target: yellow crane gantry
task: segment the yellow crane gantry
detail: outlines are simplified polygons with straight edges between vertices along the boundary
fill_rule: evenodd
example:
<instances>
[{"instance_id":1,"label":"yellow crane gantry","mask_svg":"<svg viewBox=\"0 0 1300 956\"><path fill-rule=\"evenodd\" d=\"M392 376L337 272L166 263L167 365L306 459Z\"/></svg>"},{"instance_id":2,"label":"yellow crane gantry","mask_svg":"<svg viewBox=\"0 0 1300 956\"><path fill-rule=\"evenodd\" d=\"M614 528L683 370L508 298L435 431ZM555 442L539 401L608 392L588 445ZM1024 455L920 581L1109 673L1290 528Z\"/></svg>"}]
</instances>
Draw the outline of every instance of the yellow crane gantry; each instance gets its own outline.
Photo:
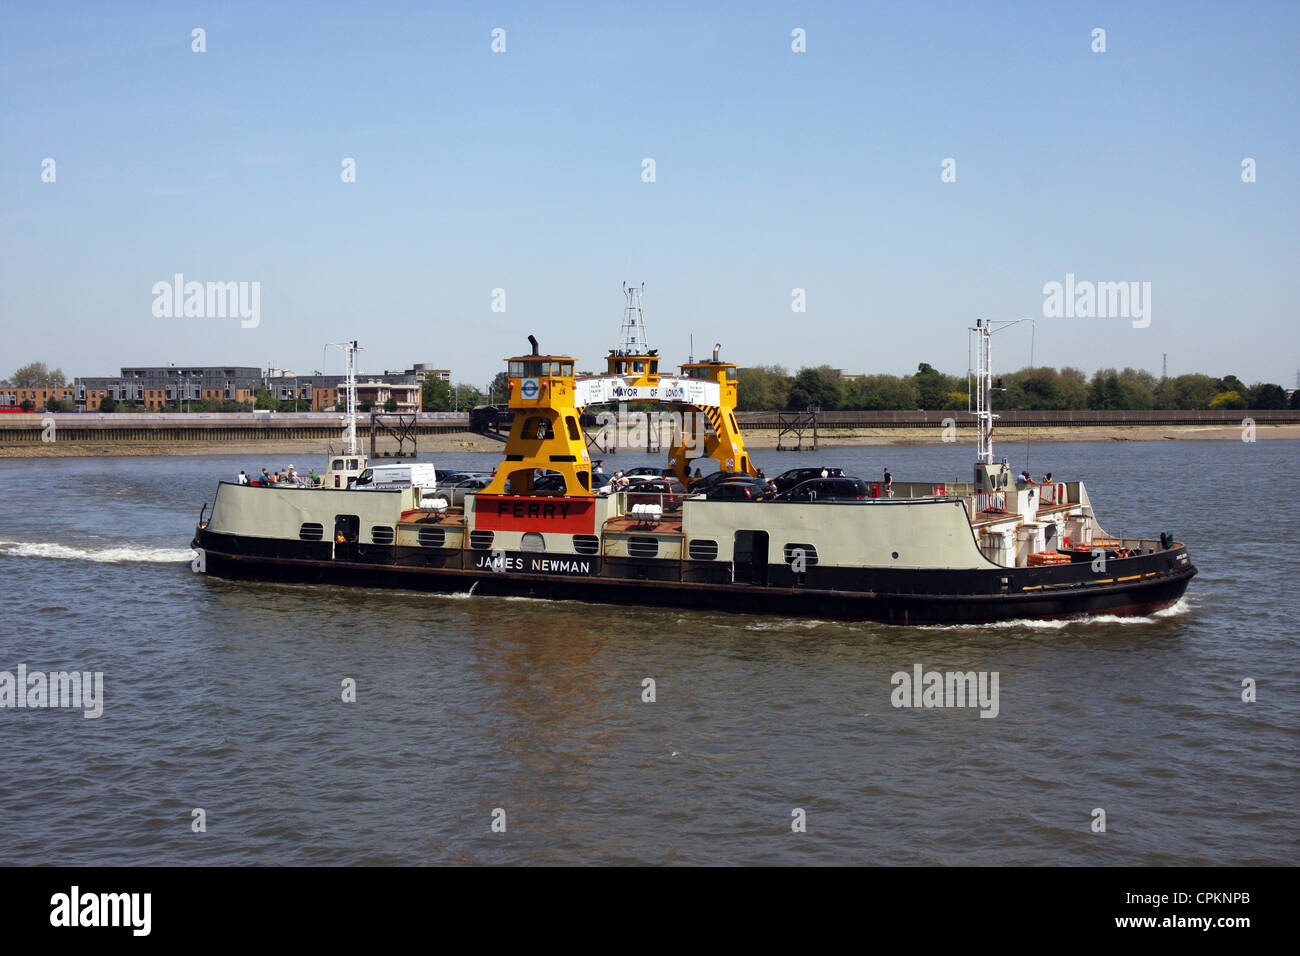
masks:
<instances>
[{"instance_id":1,"label":"yellow crane gantry","mask_svg":"<svg viewBox=\"0 0 1300 956\"><path fill-rule=\"evenodd\" d=\"M502 464L481 495L507 494L530 494L538 472L553 471L564 476L567 496L594 496L590 454L580 421L583 408L614 402L655 402L670 405L683 414L669 451L669 465L682 484L688 484L692 468L708 457L718 462L720 470L756 474L734 415L737 399L736 365L719 360L720 346L715 347L711 361L689 362L679 367L681 376L661 376L657 350L610 350L606 374L575 377L573 356L540 355L536 337L529 335L532 354L508 358L509 406L514 414ZM702 415L707 421L702 448L687 436L686 417Z\"/></svg>"}]
</instances>

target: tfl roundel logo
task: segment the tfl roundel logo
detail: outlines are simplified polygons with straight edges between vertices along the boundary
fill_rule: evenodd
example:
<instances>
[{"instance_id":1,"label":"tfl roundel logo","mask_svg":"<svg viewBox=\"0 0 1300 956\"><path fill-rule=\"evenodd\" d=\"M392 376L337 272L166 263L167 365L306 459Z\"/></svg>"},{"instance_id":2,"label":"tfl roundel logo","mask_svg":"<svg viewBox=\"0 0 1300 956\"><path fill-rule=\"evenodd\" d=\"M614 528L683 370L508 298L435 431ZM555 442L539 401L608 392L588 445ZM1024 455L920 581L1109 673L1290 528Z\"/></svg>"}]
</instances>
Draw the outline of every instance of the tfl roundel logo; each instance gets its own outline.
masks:
<instances>
[{"instance_id":1,"label":"tfl roundel logo","mask_svg":"<svg viewBox=\"0 0 1300 956\"><path fill-rule=\"evenodd\" d=\"M531 378L522 380L521 387L521 394L523 398L531 400L537 398L539 393L539 387L538 380L534 378Z\"/></svg>"}]
</instances>

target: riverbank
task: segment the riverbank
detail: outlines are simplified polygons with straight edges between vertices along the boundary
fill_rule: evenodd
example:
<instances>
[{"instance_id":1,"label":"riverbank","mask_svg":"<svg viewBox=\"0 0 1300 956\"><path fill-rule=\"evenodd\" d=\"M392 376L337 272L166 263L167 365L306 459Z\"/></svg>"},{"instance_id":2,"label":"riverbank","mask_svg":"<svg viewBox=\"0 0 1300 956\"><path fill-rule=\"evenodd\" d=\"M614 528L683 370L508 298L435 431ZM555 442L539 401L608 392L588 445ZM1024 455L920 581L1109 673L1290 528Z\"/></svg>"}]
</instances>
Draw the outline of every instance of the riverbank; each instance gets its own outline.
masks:
<instances>
[{"instance_id":1,"label":"riverbank","mask_svg":"<svg viewBox=\"0 0 1300 956\"><path fill-rule=\"evenodd\" d=\"M18 443L0 446L0 458L23 459L77 457L127 457L245 455L287 459L283 464L292 462L295 455L301 458L309 456L322 457L343 447L342 440L316 439L237 441L156 442L146 441ZM417 450L421 457L443 454L500 451L505 443L470 432L420 436ZM398 446L395 440L386 438L376 441L379 454L394 452ZM369 452L368 439L358 442L363 451Z\"/></svg>"},{"instance_id":2,"label":"riverbank","mask_svg":"<svg viewBox=\"0 0 1300 956\"><path fill-rule=\"evenodd\" d=\"M1001 444L1032 442L1087 442L1181 440L1243 440L1244 431L1240 425L1132 426L1110 424L1102 426L1063 426L1009 427L996 429L994 438ZM876 428L822 430L818 436L818 448L943 444L943 429L930 426L921 428L886 429ZM1255 426L1255 440L1300 439L1300 425L1260 425ZM756 429L744 431L746 447L757 450L777 448L778 433L777 429ZM957 443L975 443L974 429L958 429L948 440ZM791 444L794 436L788 435L781 440L783 445ZM804 447L808 447L812 433L805 432Z\"/></svg>"},{"instance_id":3,"label":"riverbank","mask_svg":"<svg viewBox=\"0 0 1300 956\"><path fill-rule=\"evenodd\" d=\"M127 457L237 455L285 457L288 464L294 457L321 456L340 449L339 439L304 439L296 440L165 442L135 441L97 442L65 442L0 444L0 458ZM1243 440L1241 426L1192 425L1184 426L1105 426L1055 426L999 429L995 436L1000 443L1047 442L1086 442L1178 440ZM895 429L827 429L819 434L818 448L926 445L944 443L942 431L934 427ZM503 451L504 443L469 431L419 437L418 451L421 457L445 454ZM1255 440L1300 439L1300 425L1262 425L1256 425ZM746 446L754 450L775 450L778 436L777 429L757 429L745 431ZM974 442L971 429L959 429L951 439L957 444ZM376 445L380 454L394 451L397 446L393 439L380 439ZM804 448L809 447L810 435L805 435Z\"/></svg>"}]
</instances>

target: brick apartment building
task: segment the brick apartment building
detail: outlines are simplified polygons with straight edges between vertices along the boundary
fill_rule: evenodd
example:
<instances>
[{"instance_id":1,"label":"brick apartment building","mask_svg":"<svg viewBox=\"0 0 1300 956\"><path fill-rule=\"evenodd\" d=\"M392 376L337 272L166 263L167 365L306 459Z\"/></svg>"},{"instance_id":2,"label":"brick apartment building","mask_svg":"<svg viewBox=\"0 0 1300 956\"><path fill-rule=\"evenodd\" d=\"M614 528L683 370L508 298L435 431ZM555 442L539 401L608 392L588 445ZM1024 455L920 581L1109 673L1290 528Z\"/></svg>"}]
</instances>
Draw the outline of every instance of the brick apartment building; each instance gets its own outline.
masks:
<instances>
[{"instance_id":1,"label":"brick apartment building","mask_svg":"<svg viewBox=\"0 0 1300 956\"><path fill-rule=\"evenodd\" d=\"M155 410L180 402L204 400L250 402L262 386L263 374L258 367L233 367L164 366L160 367L122 367L118 376L98 377L79 377L74 380L75 402L80 410L97 411L105 397Z\"/></svg>"},{"instance_id":2,"label":"brick apartment building","mask_svg":"<svg viewBox=\"0 0 1300 956\"><path fill-rule=\"evenodd\" d=\"M30 395L39 408L51 394L74 402L79 410L98 411L105 398L157 411L190 401L231 401L250 404L263 389L278 401L301 400L314 411L333 410L341 404L347 376L318 373L299 375L287 370L240 366L163 366L159 367L122 367L118 376L76 377L73 386L62 389L14 389L0 386L0 404L19 404ZM407 370L357 375L358 401L383 408L391 396L400 412L413 412L421 410L421 385L430 375L449 382L451 371L417 363ZM15 401L7 402L6 397L22 393Z\"/></svg>"},{"instance_id":3,"label":"brick apartment building","mask_svg":"<svg viewBox=\"0 0 1300 956\"><path fill-rule=\"evenodd\" d=\"M34 410L39 411L44 409L47 401L51 398L61 401L71 401L75 393L75 387L17 387L6 384L0 384L0 406L20 406L25 402L31 401Z\"/></svg>"}]
</instances>

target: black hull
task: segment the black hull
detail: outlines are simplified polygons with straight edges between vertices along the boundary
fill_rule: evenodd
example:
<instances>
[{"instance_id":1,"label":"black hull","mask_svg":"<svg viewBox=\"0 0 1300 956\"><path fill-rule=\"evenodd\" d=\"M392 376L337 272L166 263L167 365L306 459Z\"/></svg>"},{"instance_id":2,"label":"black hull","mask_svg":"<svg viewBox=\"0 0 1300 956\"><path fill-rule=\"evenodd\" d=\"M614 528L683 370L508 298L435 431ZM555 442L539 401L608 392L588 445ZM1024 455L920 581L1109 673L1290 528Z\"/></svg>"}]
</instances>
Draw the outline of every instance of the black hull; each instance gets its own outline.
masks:
<instances>
[{"instance_id":1,"label":"black hull","mask_svg":"<svg viewBox=\"0 0 1300 956\"><path fill-rule=\"evenodd\" d=\"M471 591L477 596L520 596L624 605L671 607L902 624L977 624L1022 619L1049 619L1096 615L1143 616L1171 606L1182 597L1196 569L1183 556L1179 563L1167 552L1114 561L1108 570L1114 579L1135 574L1136 580L1105 584L1079 581L1079 570L1045 568L962 571L889 571L873 590L788 586L784 583L753 584L668 580L599 574L576 576L492 572L475 568L411 566L370 561L344 561L230 552L216 549L201 531L193 546L204 549L205 572L222 578L404 589L451 593ZM1021 580L1040 582L1023 591ZM992 589L1010 578L1010 588ZM860 576L872 572L854 569Z\"/></svg>"}]
</instances>

